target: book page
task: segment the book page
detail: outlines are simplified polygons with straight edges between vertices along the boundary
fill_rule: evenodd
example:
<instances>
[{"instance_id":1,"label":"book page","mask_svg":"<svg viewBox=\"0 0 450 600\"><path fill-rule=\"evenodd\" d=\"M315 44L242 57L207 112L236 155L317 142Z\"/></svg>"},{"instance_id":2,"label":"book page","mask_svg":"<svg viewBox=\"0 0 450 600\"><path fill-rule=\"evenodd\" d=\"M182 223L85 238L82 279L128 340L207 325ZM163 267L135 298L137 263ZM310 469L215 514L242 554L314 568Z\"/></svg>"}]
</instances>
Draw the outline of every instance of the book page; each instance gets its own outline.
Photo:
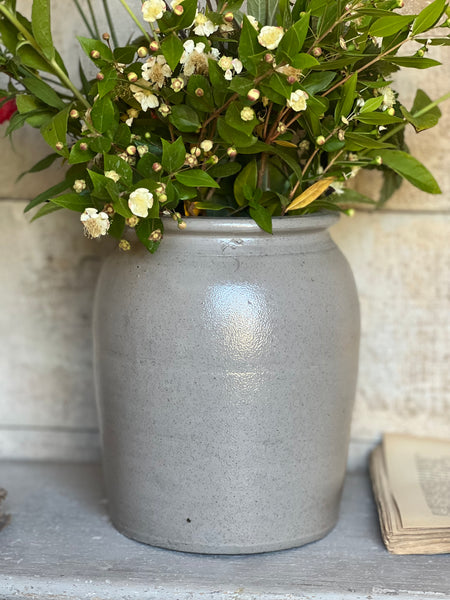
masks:
<instances>
[{"instance_id":1,"label":"book page","mask_svg":"<svg viewBox=\"0 0 450 600\"><path fill-rule=\"evenodd\" d=\"M392 493L399 510L403 527L408 528L418 527L437 528L450 527L450 441L416 437L407 435L385 434L383 441L384 457L387 474Z\"/></svg>"}]
</instances>

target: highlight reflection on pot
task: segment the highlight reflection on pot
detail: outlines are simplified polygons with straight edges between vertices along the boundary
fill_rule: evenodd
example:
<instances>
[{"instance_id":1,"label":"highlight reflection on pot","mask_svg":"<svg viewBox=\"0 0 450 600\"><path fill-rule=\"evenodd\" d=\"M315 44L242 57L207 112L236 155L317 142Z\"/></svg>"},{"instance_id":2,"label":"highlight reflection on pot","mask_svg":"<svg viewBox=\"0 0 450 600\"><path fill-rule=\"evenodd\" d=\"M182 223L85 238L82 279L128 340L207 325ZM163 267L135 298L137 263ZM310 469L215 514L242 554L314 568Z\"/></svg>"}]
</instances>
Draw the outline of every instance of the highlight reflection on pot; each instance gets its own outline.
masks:
<instances>
[{"instance_id":1,"label":"highlight reflection on pot","mask_svg":"<svg viewBox=\"0 0 450 600\"><path fill-rule=\"evenodd\" d=\"M216 333L217 350L237 360L248 364L249 359L260 357L265 354L270 346L272 331L264 290L258 286L246 283L228 283L211 286L205 304L205 325Z\"/></svg>"}]
</instances>

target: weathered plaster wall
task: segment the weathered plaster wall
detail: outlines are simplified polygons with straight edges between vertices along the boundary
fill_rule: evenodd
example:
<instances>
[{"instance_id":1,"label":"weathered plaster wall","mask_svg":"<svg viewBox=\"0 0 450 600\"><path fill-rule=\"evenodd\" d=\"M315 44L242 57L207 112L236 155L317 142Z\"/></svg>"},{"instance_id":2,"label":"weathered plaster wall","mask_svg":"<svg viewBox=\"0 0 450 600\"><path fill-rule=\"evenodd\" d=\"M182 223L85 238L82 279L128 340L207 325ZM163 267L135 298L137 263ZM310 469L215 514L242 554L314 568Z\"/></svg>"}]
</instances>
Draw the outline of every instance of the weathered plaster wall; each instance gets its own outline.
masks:
<instances>
[{"instance_id":1,"label":"weathered plaster wall","mask_svg":"<svg viewBox=\"0 0 450 600\"><path fill-rule=\"evenodd\" d=\"M87 459L98 454L98 441L91 362L90 315L96 277L103 257L111 250L110 242L96 243L83 238L77 215L59 213L29 225L22 212L27 200L59 179L58 168L15 182L16 176L48 152L35 131L26 128L17 133L12 150L7 139L0 139L2 159L0 163L1 198L0 273L2 309L0 320L0 456ZM450 172L446 163L449 148L450 106L442 106L445 114L438 129L407 137L411 150L437 175L443 191L442 196L432 197L406 184L384 211L373 214L361 212L352 219L342 219L332 232L352 265L360 294L362 313L361 365L352 439L374 441L384 429L443 436L450 436L450 385L448 364L450 343ZM419 84L433 99L448 91L450 79L450 51L433 49L433 56L445 58L447 66L439 71L417 71L398 79L398 87L407 106L411 105L415 86ZM83 26L69 3L54 2L55 38L64 55L75 65L78 56L73 43L73 34L84 34ZM122 30L131 31L124 9L118 5L115 14ZM363 190L372 191L378 182L362 177L357 184ZM427 3L421 0L407 5L411 11Z\"/></svg>"}]
</instances>

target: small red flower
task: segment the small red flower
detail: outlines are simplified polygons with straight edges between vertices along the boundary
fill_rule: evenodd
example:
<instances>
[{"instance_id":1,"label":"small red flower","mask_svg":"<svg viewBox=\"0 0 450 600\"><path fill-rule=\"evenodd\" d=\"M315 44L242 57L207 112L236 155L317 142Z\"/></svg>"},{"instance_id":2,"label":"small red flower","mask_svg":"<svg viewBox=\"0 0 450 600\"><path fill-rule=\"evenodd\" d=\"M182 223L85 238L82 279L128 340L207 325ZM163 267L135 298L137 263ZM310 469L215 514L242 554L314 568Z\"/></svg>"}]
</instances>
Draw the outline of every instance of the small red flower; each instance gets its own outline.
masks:
<instances>
[{"instance_id":1,"label":"small red flower","mask_svg":"<svg viewBox=\"0 0 450 600\"><path fill-rule=\"evenodd\" d=\"M17 106L15 98L13 98L3 103L0 107L0 124L4 122L9 120L14 115L17 110ZM4 99L5 98L0 98L0 104Z\"/></svg>"}]
</instances>

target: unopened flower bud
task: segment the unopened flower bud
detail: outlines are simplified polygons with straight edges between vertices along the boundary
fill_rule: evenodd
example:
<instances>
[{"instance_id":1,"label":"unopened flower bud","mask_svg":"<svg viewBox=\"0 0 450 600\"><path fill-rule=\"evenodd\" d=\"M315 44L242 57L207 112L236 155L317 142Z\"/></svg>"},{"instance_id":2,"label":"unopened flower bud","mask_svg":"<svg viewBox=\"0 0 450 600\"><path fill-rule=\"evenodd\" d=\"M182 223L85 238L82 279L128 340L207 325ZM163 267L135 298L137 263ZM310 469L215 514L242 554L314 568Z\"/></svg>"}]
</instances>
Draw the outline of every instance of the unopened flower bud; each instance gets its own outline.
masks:
<instances>
[{"instance_id":1,"label":"unopened flower bud","mask_svg":"<svg viewBox=\"0 0 450 600\"><path fill-rule=\"evenodd\" d=\"M338 140L342 142L343 141L345 140L345 131L343 130L339 130L337 134Z\"/></svg>"},{"instance_id":2,"label":"unopened flower bud","mask_svg":"<svg viewBox=\"0 0 450 600\"><path fill-rule=\"evenodd\" d=\"M390 116L395 116L395 110L392 106L391 108L387 109L386 113Z\"/></svg>"},{"instance_id":3,"label":"unopened flower bud","mask_svg":"<svg viewBox=\"0 0 450 600\"><path fill-rule=\"evenodd\" d=\"M213 146L213 141L211 140L205 139L207 140L203 140L200 144L200 148L205 152L209 152L212 150Z\"/></svg>"},{"instance_id":4,"label":"unopened flower bud","mask_svg":"<svg viewBox=\"0 0 450 600\"><path fill-rule=\"evenodd\" d=\"M88 149L88 144L85 142L81 142L79 146L79 149L82 151L87 151Z\"/></svg>"},{"instance_id":5,"label":"unopened flower bud","mask_svg":"<svg viewBox=\"0 0 450 600\"><path fill-rule=\"evenodd\" d=\"M181 220L178 223L178 227L181 231L182 230L186 229L187 225L185 221Z\"/></svg>"},{"instance_id":6,"label":"unopened flower bud","mask_svg":"<svg viewBox=\"0 0 450 600\"><path fill-rule=\"evenodd\" d=\"M381 156L379 156L379 155L375 157L374 162L376 165L381 166L383 164L383 160Z\"/></svg>"},{"instance_id":7,"label":"unopened flower bud","mask_svg":"<svg viewBox=\"0 0 450 600\"><path fill-rule=\"evenodd\" d=\"M121 239L119 243L119 248L123 251L128 251L131 249L131 245L129 241L124 239Z\"/></svg>"},{"instance_id":8,"label":"unopened flower bud","mask_svg":"<svg viewBox=\"0 0 450 600\"><path fill-rule=\"evenodd\" d=\"M203 89L199 87L200 88L196 88L195 93L196 96L199 97L203 97L204 95L204 91Z\"/></svg>"},{"instance_id":9,"label":"unopened flower bud","mask_svg":"<svg viewBox=\"0 0 450 600\"><path fill-rule=\"evenodd\" d=\"M70 117L74 119L78 119L80 115L77 109L72 109L69 114Z\"/></svg>"},{"instance_id":10,"label":"unopened flower bud","mask_svg":"<svg viewBox=\"0 0 450 600\"><path fill-rule=\"evenodd\" d=\"M162 238L162 233L160 229L156 229L158 230L155 230L150 234L149 239L154 242L159 242Z\"/></svg>"},{"instance_id":11,"label":"unopened flower bud","mask_svg":"<svg viewBox=\"0 0 450 600\"><path fill-rule=\"evenodd\" d=\"M255 88L254 88L250 90L249 91L247 95L247 99L252 102L259 100L261 94L259 90Z\"/></svg>"},{"instance_id":12,"label":"unopened flower bud","mask_svg":"<svg viewBox=\"0 0 450 600\"><path fill-rule=\"evenodd\" d=\"M55 145L56 150L61 151L64 149L64 143L60 142L57 142Z\"/></svg>"},{"instance_id":13,"label":"unopened flower bud","mask_svg":"<svg viewBox=\"0 0 450 600\"><path fill-rule=\"evenodd\" d=\"M104 80L104 74L100 72L98 74L97 72L96 78L99 82L100 81Z\"/></svg>"},{"instance_id":14,"label":"unopened flower bud","mask_svg":"<svg viewBox=\"0 0 450 600\"><path fill-rule=\"evenodd\" d=\"M355 210L353 209L349 209L345 210L346 215L350 217L354 217L355 213Z\"/></svg>"},{"instance_id":15,"label":"unopened flower bud","mask_svg":"<svg viewBox=\"0 0 450 600\"><path fill-rule=\"evenodd\" d=\"M148 56L148 50L146 47L142 46L140 47L139 47L137 51L137 55L141 58L146 58L144 57Z\"/></svg>"},{"instance_id":16,"label":"unopened flower bud","mask_svg":"<svg viewBox=\"0 0 450 600\"><path fill-rule=\"evenodd\" d=\"M184 9L182 5L180 4L175 6L173 11L176 16L180 16L184 13Z\"/></svg>"},{"instance_id":17,"label":"unopened flower bud","mask_svg":"<svg viewBox=\"0 0 450 600\"><path fill-rule=\"evenodd\" d=\"M131 145L126 148L127 155L128 154L130 156L134 156L136 154L137 150L135 146Z\"/></svg>"},{"instance_id":18,"label":"unopened flower bud","mask_svg":"<svg viewBox=\"0 0 450 600\"><path fill-rule=\"evenodd\" d=\"M155 40L154 40L150 43L149 47L150 51L155 52L157 52L158 51L160 47L158 42Z\"/></svg>"},{"instance_id":19,"label":"unopened flower bud","mask_svg":"<svg viewBox=\"0 0 450 600\"><path fill-rule=\"evenodd\" d=\"M163 193L159 194L157 194L157 198L159 202L163 203L167 201L168 199L168 198L167 194Z\"/></svg>"},{"instance_id":20,"label":"unopened flower bud","mask_svg":"<svg viewBox=\"0 0 450 600\"><path fill-rule=\"evenodd\" d=\"M160 163L156 162L152 164L152 170L155 172L160 172L162 169L162 165Z\"/></svg>"},{"instance_id":21,"label":"unopened flower bud","mask_svg":"<svg viewBox=\"0 0 450 600\"><path fill-rule=\"evenodd\" d=\"M224 21L228 23L230 23L234 20L234 16L232 12L228 12L224 14Z\"/></svg>"},{"instance_id":22,"label":"unopened flower bud","mask_svg":"<svg viewBox=\"0 0 450 600\"><path fill-rule=\"evenodd\" d=\"M175 221L177 221L181 219L181 214L178 212L174 212L172 215L172 219Z\"/></svg>"},{"instance_id":23,"label":"unopened flower bud","mask_svg":"<svg viewBox=\"0 0 450 600\"><path fill-rule=\"evenodd\" d=\"M422 58L425 54L425 50L422 48L421 48L416 52L416 56L420 58Z\"/></svg>"},{"instance_id":24,"label":"unopened flower bud","mask_svg":"<svg viewBox=\"0 0 450 600\"><path fill-rule=\"evenodd\" d=\"M266 53L264 58L265 62L270 63L272 63L274 60L274 56L270 53Z\"/></svg>"},{"instance_id":25,"label":"unopened flower bud","mask_svg":"<svg viewBox=\"0 0 450 600\"><path fill-rule=\"evenodd\" d=\"M277 131L279 134L283 134L286 133L287 129L286 125L284 123L280 122L277 127Z\"/></svg>"},{"instance_id":26,"label":"unopened flower bud","mask_svg":"<svg viewBox=\"0 0 450 600\"><path fill-rule=\"evenodd\" d=\"M397 0L396 3L396 8L403 8L404 4L403 0Z\"/></svg>"},{"instance_id":27,"label":"unopened flower bud","mask_svg":"<svg viewBox=\"0 0 450 600\"><path fill-rule=\"evenodd\" d=\"M325 136L321 135L317 137L315 141L317 146L323 146L326 142Z\"/></svg>"},{"instance_id":28,"label":"unopened flower bud","mask_svg":"<svg viewBox=\"0 0 450 600\"><path fill-rule=\"evenodd\" d=\"M110 34L106 32L102 35L103 40L108 41L110 38Z\"/></svg>"},{"instance_id":29,"label":"unopened flower bud","mask_svg":"<svg viewBox=\"0 0 450 600\"><path fill-rule=\"evenodd\" d=\"M184 86L184 81L182 78L178 77L177 78L173 78L171 81L171 88L176 92L178 92L182 90Z\"/></svg>"},{"instance_id":30,"label":"unopened flower bud","mask_svg":"<svg viewBox=\"0 0 450 600\"><path fill-rule=\"evenodd\" d=\"M229 147L227 150L227 154L230 158L234 158L236 157L238 153L235 147Z\"/></svg>"},{"instance_id":31,"label":"unopened flower bud","mask_svg":"<svg viewBox=\"0 0 450 600\"><path fill-rule=\"evenodd\" d=\"M164 117L170 114L171 112L171 108L167 104L163 104L161 105L160 105L159 109L158 109L162 116L164 116Z\"/></svg>"},{"instance_id":32,"label":"unopened flower bud","mask_svg":"<svg viewBox=\"0 0 450 600\"><path fill-rule=\"evenodd\" d=\"M128 81L132 83L136 82L138 79L138 75L134 72L129 72L127 76Z\"/></svg>"},{"instance_id":33,"label":"unopened flower bud","mask_svg":"<svg viewBox=\"0 0 450 600\"><path fill-rule=\"evenodd\" d=\"M109 203L108 203L103 207L102 211L111 216L115 214L115 212L113 204Z\"/></svg>"},{"instance_id":34,"label":"unopened flower bud","mask_svg":"<svg viewBox=\"0 0 450 600\"><path fill-rule=\"evenodd\" d=\"M100 57L101 56L99 51L97 50L92 50L90 53L90 57L95 60L99 59Z\"/></svg>"},{"instance_id":35,"label":"unopened flower bud","mask_svg":"<svg viewBox=\"0 0 450 600\"><path fill-rule=\"evenodd\" d=\"M126 219L125 221L126 225L132 228L136 227L139 222L139 218L137 216L133 215L132 216Z\"/></svg>"},{"instance_id":36,"label":"unopened flower bud","mask_svg":"<svg viewBox=\"0 0 450 600\"><path fill-rule=\"evenodd\" d=\"M166 189L166 185L163 183L159 183L158 186L155 191L156 191L157 194L162 194L164 193Z\"/></svg>"},{"instance_id":37,"label":"unopened flower bud","mask_svg":"<svg viewBox=\"0 0 450 600\"><path fill-rule=\"evenodd\" d=\"M218 155L214 155L210 156L207 162L209 164L215 165L218 164L219 160L220 159L216 156Z\"/></svg>"},{"instance_id":38,"label":"unopened flower bud","mask_svg":"<svg viewBox=\"0 0 450 600\"><path fill-rule=\"evenodd\" d=\"M443 27L449 27L450 29L450 17L443 23Z\"/></svg>"},{"instance_id":39,"label":"unopened flower bud","mask_svg":"<svg viewBox=\"0 0 450 600\"><path fill-rule=\"evenodd\" d=\"M199 157L201 156L201 149L197 146L195 146L190 149L191 156L192 155L193 155L198 158Z\"/></svg>"},{"instance_id":40,"label":"unopened flower bud","mask_svg":"<svg viewBox=\"0 0 450 600\"><path fill-rule=\"evenodd\" d=\"M293 75L291 75L287 77L287 82L289 85L293 85L297 80L295 76Z\"/></svg>"},{"instance_id":41,"label":"unopened flower bud","mask_svg":"<svg viewBox=\"0 0 450 600\"><path fill-rule=\"evenodd\" d=\"M316 58L321 56L323 52L321 48L319 47L314 47L312 51L313 56L316 57Z\"/></svg>"},{"instance_id":42,"label":"unopened flower bud","mask_svg":"<svg viewBox=\"0 0 450 600\"><path fill-rule=\"evenodd\" d=\"M149 140L151 137L151 133L149 132L145 132L144 136L145 138L145 139Z\"/></svg>"},{"instance_id":43,"label":"unopened flower bud","mask_svg":"<svg viewBox=\"0 0 450 600\"><path fill-rule=\"evenodd\" d=\"M196 157L190 154L186 154L185 158L185 162L184 164L192 168L198 165L198 161Z\"/></svg>"}]
</instances>

